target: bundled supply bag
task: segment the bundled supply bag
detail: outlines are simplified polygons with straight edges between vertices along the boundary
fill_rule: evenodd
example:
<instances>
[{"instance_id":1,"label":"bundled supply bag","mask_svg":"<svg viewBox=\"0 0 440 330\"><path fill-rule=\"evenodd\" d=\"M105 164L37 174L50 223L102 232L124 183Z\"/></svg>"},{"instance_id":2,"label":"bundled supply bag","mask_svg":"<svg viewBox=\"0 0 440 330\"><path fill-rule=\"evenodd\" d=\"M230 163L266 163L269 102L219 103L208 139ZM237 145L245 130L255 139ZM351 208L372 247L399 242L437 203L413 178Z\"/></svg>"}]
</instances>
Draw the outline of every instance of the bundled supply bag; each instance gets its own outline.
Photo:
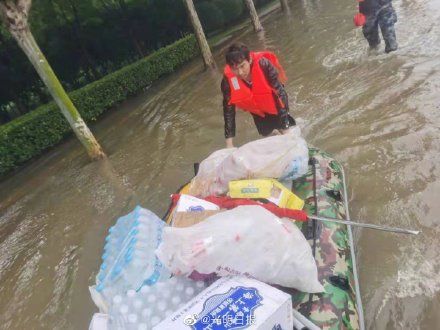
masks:
<instances>
[{"instance_id":1,"label":"bundled supply bag","mask_svg":"<svg viewBox=\"0 0 440 330\"><path fill-rule=\"evenodd\" d=\"M189 194L196 196L205 197L209 195L218 195L225 194L228 190L228 185L231 180L250 179L257 178L274 178L282 180L298 178L306 173L308 169L308 150L306 142L301 136L299 127L293 127L287 134L269 137L250 142L239 148L224 149L216 151L203 161L201 162L198 173L191 183Z\"/></svg>"},{"instance_id":2,"label":"bundled supply bag","mask_svg":"<svg viewBox=\"0 0 440 330\"><path fill-rule=\"evenodd\" d=\"M234 209L211 216L202 222L187 228L164 228L163 235L163 240L156 252L157 258L173 273L187 275L195 271L204 274L215 272L220 276L235 275L242 275L260 280L267 283L276 284L297 289L304 292L315 293L325 291L318 280L316 264L310 246L301 232L291 221L281 219L259 206L240 206Z\"/></svg>"},{"instance_id":3,"label":"bundled supply bag","mask_svg":"<svg viewBox=\"0 0 440 330\"><path fill-rule=\"evenodd\" d=\"M221 149L214 152L205 159L199 164L199 168L197 174L191 182L189 190L189 194L194 196L205 197L212 194L211 191L217 190L217 183L218 179L217 176L218 170L220 166L225 160L229 156L238 149L236 148L227 148L225 149Z\"/></svg>"}]
</instances>

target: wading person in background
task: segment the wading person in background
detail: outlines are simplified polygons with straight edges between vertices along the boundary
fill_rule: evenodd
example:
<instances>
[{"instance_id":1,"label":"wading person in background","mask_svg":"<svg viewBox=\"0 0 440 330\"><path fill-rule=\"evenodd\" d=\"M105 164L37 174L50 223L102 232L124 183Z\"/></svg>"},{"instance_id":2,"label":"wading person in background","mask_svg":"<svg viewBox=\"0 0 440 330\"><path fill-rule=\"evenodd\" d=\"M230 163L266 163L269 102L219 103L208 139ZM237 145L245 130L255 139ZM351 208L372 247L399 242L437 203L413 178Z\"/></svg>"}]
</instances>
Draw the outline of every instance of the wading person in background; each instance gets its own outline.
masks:
<instances>
[{"instance_id":1,"label":"wading person in background","mask_svg":"<svg viewBox=\"0 0 440 330\"><path fill-rule=\"evenodd\" d=\"M286 80L285 74L283 69L279 63L276 55L270 52L250 52L246 45L240 44L233 44L228 49L225 55L226 64L224 71L224 76L221 85L221 90L223 94L223 106L225 130L226 147L233 147L233 137L235 137L235 113L236 107L248 112L252 115L257 129L260 135L267 136L276 130L283 135L290 127L295 125L295 120L289 115L288 97L283 85Z\"/></svg>"},{"instance_id":2,"label":"wading person in background","mask_svg":"<svg viewBox=\"0 0 440 330\"><path fill-rule=\"evenodd\" d=\"M368 42L371 49L377 49L380 43L380 39L378 27L380 27L383 38L385 42L385 52L388 53L397 50L398 46L394 26L397 21L397 16L392 5L392 0L359 0L359 10L360 14L365 16L361 23L355 21L355 25L363 25L363 33Z\"/></svg>"}]
</instances>

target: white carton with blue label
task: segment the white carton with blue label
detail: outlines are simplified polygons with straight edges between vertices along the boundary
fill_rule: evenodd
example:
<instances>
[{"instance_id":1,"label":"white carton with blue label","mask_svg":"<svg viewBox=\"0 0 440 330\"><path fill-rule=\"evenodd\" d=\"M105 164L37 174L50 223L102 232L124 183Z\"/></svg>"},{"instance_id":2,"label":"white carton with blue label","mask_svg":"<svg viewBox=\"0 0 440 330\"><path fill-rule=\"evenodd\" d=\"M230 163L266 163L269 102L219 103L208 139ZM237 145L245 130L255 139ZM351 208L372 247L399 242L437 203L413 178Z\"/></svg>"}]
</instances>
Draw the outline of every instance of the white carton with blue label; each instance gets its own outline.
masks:
<instances>
[{"instance_id":1,"label":"white carton with blue label","mask_svg":"<svg viewBox=\"0 0 440 330\"><path fill-rule=\"evenodd\" d=\"M293 321L291 296L271 286L253 279L242 277L223 277L202 292L177 311L173 313L154 328L156 330L186 330L190 329L199 330L231 330L246 329L253 330L278 329L293 329Z\"/></svg>"},{"instance_id":2,"label":"white carton with blue label","mask_svg":"<svg viewBox=\"0 0 440 330\"><path fill-rule=\"evenodd\" d=\"M176 207L176 212L195 212L209 210L218 210L220 209L217 205L207 201L195 197L190 195L184 194L183 193L180 197Z\"/></svg>"}]
</instances>

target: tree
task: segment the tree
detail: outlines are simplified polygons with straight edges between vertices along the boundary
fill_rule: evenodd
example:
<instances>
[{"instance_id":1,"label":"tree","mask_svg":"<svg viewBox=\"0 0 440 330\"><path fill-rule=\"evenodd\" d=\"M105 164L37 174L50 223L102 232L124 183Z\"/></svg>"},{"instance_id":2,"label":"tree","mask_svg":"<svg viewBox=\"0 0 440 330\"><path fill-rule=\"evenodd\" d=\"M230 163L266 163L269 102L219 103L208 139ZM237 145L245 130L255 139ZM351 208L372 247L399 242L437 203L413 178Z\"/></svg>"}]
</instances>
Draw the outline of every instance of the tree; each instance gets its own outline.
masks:
<instances>
[{"instance_id":1,"label":"tree","mask_svg":"<svg viewBox=\"0 0 440 330\"><path fill-rule=\"evenodd\" d=\"M101 147L83 120L62 86L35 40L30 30L28 23L28 17L32 2L32 0L0 0L0 16L5 26L26 55L45 84L56 103L72 128L77 137L84 146L92 159L100 159L106 157Z\"/></svg>"},{"instance_id":2,"label":"tree","mask_svg":"<svg viewBox=\"0 0 440 330\"><path fill-rule=\"evenodd\" d=\"M225 22L222 11L217 7L216 3L205 1L196 4L195 7L204 30L208 32L217 30L223 27Z\"/></svg>"},{"instance_id":3,"label":"tree","mask_svg":"<svg viewBox=\"0 0 440 330\"><path fill-rule=\"evenodd\" d=\"M119 0L111 1L109 2L105 0L101 0L103 7L108 9L112 7L112 6L116 7L120 14L121 23L124 25L124 29L132 43L139 57L142 58L145 56L143 48L139 41L136 37L135 32L132 25L130 21L132 17L130 17L129 6L131 2L135 5L137 1L133 1ZM148 1L145 2L148 4Z\"/></svg>"},{"instance_id":4,"label":"tree","mask_svg":"<svg viewBox=\"0 0 440 330\"><path fill-rule=\"evenodd\" d=\"M258 32L263 30L263 26L262 26L260 21L256 10L254 5L253 0L245 0L246 6L247 6L249 10L252 23L255 31Z\"/></svg>"},{"instance_id":5,"label":"tree","mask_svg":"<svg viewBox=\"0 0 440 330\"><path fill-rule=\"evenodd\" d=\"M184 0L194 31L197 40L204 60L205 66L206 67L214 69L216 66L215 62L205 35L201 24L196 11L192 0Z\"/></svg>"},{"instance_id":6,"label":"tree","mask_svg":"<svg viewBox=\"0 0 440 330\"><path fill-rule=\"evenodd\" d=\"M282 12L283 11L287 13L290 13L290 11L287 0L280 0Z\"/></svg>"},{"instance_id":7,"label":"tree","mask_svg":"<svg viewBox=\"0 0 440 330\"><path fill-rule=\"evenodd\" d=\"M215 0L214 3L216 6L222 13L225 25L238 20L242 15L244 9L244 5L242 0Z\"/></svg>"}]
</instances>

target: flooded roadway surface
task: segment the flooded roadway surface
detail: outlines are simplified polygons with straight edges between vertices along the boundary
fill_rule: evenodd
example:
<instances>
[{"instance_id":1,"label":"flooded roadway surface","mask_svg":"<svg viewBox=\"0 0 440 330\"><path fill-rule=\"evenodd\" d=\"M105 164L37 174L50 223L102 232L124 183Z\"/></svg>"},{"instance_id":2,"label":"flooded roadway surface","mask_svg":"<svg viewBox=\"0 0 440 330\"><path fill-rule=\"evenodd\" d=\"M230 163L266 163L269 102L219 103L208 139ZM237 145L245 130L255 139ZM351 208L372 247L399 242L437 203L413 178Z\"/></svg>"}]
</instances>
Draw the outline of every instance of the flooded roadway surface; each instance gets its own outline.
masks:
<instances>
[{"instance_id":1,"label":"flooded roadway surface","mask_svg":"<svg viewBox=\"0 0 440 330\"><path fill-rule=\"evenodd\" d=\"M264 36L258 37L250 30L241 33L234 39L243 41L255 49L267 47L278 53L290 79L287 84L292 113L298 120L309 143L333 154L346 167L352 217L374 223L422 230L421 236L415 237L364 230L357 233L359 268L367 329L438 329L440 322L440 239L440 54L440 0L407 0L393 1L398 15L397 32L400 49L392 54L376 53L369 54L360 29L354 29L352 21L356 3L350 0L291 0L291 16L276 12L263 21L266 31ZM129 211L138 203L162 215L167 208L170 194L192 177L193 164L224 145L220 89L220 74L203 73L198 59L149 89L142 95L123 104L92 127L109 156L109 163L90 163L78 142L72 138L15 174L0 184L0 329L85 329L95 309L86 288L93 283L100 260L105 234L117 217ZM237 145L258 137L249 114L240 113L237 118ZM218 64L223 65L221 50L217 54Z\"/></svg>"}]
</instances>

